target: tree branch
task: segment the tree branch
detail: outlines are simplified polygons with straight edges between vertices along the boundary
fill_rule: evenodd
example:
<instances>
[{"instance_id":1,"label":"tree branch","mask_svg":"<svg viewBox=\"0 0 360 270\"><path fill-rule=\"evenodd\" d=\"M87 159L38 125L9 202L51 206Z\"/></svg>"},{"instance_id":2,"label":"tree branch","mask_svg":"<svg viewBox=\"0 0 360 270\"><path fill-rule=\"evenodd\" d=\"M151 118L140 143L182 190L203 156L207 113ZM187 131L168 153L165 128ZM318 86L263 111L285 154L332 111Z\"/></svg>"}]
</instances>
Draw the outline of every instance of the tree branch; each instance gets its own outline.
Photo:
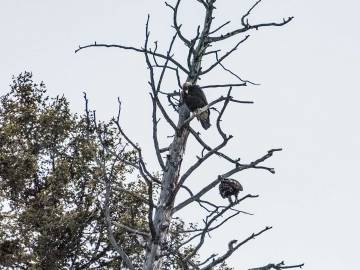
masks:
<instances>
[{"instance_id":1,"label":"tree branch","mask_svg":"<svg viewBox=\"0 0 360 270\"><path fill-rule=\"evenodd\" d=\"M272 156L274 152L280 151L283 149L270 149L267 154L249 164L244 165L244 164L240 165L229 171L221 175L219 175L217 179L213 181L202 189L192 197L187 199L176 206L173 210L174 213L180 210L189 204L197 200L207 193L209 191L215 187L217 186L217 185L222 179L227 178L233 175L234 174L247 169L252 168L260 163L264 161Z\"/></svg>"},{"instance_id":2,"label":"tree branch","mask_svg":"<svg viewBox=\"0 0 360 270\"><path fill-rule=\"evenodd\" d=\"M206 85L201 87L202 89L211 88L219 88L234 87L243 86L247 86L246 82L238 84L220 84L210 85Z\"/></svg>"},{"instance_id":3,"label":"tree branch","mask_svg":"<svg viewBox=\"0 0 360 270\"><path fill-rule=\"evenodd\" d=\"M165 55L159 53L153 52L149 50L141 49L135 47L119 45L117 44L100 44L95 42L94 44L91 44L83 46L79 46L79 48L75 50L75 53L79 52L81 50L92 47L99 47L114 48L118 48L126 50L130 50L135 51L141 53L148 53L155 56L159 57L166 60L168 57ZM189 74L189 71L184 67L177 61L171 57L169 57L169 61L171 62L177 67L184 72L184 73Z\"/></svg>"},{"instance_id":4,"label":"tree branch","mask_svg":"<svg viewBox=\"0 0 360 270\"><path fill-rule=\"evenodd\" d=\"M177 127L176 126L169 116L166 111L163 107L157 95L160 90L161 84L167 65L170 58L168 57L165 63L164 67L160 76L157 87L155 87L154 71L147 52L148 50L148 42L150 33L149 30L149 24L150 16L149 14L147 20L146 24L145 41L145 57L147 65L150 71L150 81L149 83L152 89L153 95L153 97L156 102L157 107L159 108L162 114L166 120L175 131L177 131ZM169 56L171 52L171 49L175 40L177 35L175 35L172 40L167 55L168 56ZM155 107L155 111L156 113L156 109ZM156 117L155 120L157 121Z\"/></svg>"},{"instance_id":5,"label":"tree branch","mask_svg":"<svg viewBox=\"0 0 360 270\"><path fill-rule=\"evenodd\" d=\"M105 214L105 218L107 225L108 236L110 241L112 245L126 265L130 270L135 270L135 268L127 254L126 254L122 248L118 245L113 233L112 226L110 210L109 204L110 205L111 188L109 179L106 176L106 172L105 174L105 182L106 186L105 201L104 210Z\"/></svg>"},{"instance_id":6,"label":"tree branch","mask_svg":"<svg viewBox=\"0 0 360 270\"><path fill-rule=\"evenodd\" d=\"M229 257L239 248L251 240L255 239L258 236L271 229L273 228L267 226L262 230L257 233L254 233L238 244L236 244L237 242L237 240L233 240L229 242L228 250L225 254L218 258L214 260L209 264L201 269L202 270L209 270L213 269L213 267L221 263L227 259Z\"/></svg>"},{"instance_id":7,"label":"tree branch","mask_svg":"<svg viewBox=\"0 0 360 270\"><path fill-rule=\"evenodd\" d=\"M235 213L226 218L221 222L215 226L211 227L210 226L221 217L226 214L227 211L232 210L232 207L239 204L239 203L248 198L257 198L258 196L259 195L254 195L248 194L242 198L230 204L219 212L218 213L218 209L213 210L206 218L204 221L205 225L200 231L201 232L193 236L187 240L183 243L180 245L182 246L187 243L200 236L200 238L199 242L196 246L192 248L192 252L189 253L185 258L185 259L189 259L195 255L197 253L204 243L206 234L208 234L212 231L220 227L224 224L230 219L241 213L241 211L238 211Z\"/></svg>"},{"instance_id":8,"label":"tree branch","mask_svg":"<svg viewBox=\"0 0 360 270\"><path fill-rule=\"evenodd\" d=\"M228 72L235 77L244 84L246 85L248 83L254 85L260 85L260 84L252 82L251 81L242 79L240 76L233 72L229 69L224 66L223 63L219 63L219 64L224 70ZM215 51L216 56L216 60L219 61L218 53L216 52Z\"/></svg>"},{"instance_id":9,"label":"tree branch","mask_svg":"<svg viewBox=\"0 0 360 270\"><path fill-rule=\"evenodd\" d=\"M252 268L248 270L272 270L270 269L278 270L285 269L302 268L304 265L304 263L296 265L288 266L285 265L283 261L281 263L275 264L271 263L265 266L262 267Z\"/></svg>"},{"instance_id":10,"label":"tree branch","mask_svg":"<svg viewBox=\"0 0 360 270\"><path fill-rule=\"evenodd\" d=\"M165 1L165 5L172 9L173 11L173 26L177 33L180 39L190 48L191 44L191 42L187 39L185 38L180 29L181 27L181 25L178 25L177 20L177 14L179 5L181 1L182 0L177 0L175 7L172 6L166 2Z\"/></svg>"},{"instance_id":11,"label":"tree branch","mask_svg":"<svg viewBox=\"0 0 360 270\"><path fill-rule=\"evenodd\" d=\"M249 23L247 19L251 12L262 0L258 0L242 17L241 19L241 23L243 27L219 36L215 37L208 37L210 43L211 42L215 42L224 40L234 36L238 34L246 32L252 29L254 29L258 30L259 28L271 26L282 26L290 22L294 17L290 17L286 19L283 19L283 22L275 23L277 22L266 23L251 25Z\"/></svg>"},{"instance_id":12,"label":"tree branch","mask_svg":"<svg viewBox=\"0 0 360 270\"><path fill-rule=\"evenodd\" d=\"M212 69L218 65L226 58L232 53L237 50L238 46L247 40L250 36L248 34L247 36L238 42L231 50L226 53L221 57L213 64L208 68L205 70L200 72L200 75L206 74L207 73L212 70Z\"/></svg>"}]
</instances>

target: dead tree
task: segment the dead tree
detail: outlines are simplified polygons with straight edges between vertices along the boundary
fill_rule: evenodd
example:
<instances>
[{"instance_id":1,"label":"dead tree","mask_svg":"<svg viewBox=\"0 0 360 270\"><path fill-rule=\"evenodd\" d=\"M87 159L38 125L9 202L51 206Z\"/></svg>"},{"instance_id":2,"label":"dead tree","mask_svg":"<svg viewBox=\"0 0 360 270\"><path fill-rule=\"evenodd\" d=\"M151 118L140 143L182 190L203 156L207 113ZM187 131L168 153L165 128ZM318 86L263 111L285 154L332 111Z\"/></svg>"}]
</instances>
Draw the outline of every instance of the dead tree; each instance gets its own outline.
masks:
<instances>
[{"instance_id":1,"label":"dead tree","mask_svg":"<svg viewBox=\"0 0 360 270\"><path fill-rule=\"evenodd\" d=\"M253 83L243 79L234 72L224 66L223 62L243 44L250 36L251 30L257 30L261 28L287 25L294 17L289 17L278 22L251 23L248 18L259 4L261 0L252 5L241 18L241 24L233 30L225 33L220 33L230 22L230 20L219 26L213 26L215 4L216 0L193 0L194 4L201 5L205 14L203 24L197 27L195 36L191 38L185 36L182 31L178 16L181 0L175 0L174 3L164 3L172 11L174 34L166 53L159 52L156 41L154 47L150 46L149 15L146 22L145 41L143 47L136 47L114 44L95 43L79 47L76 52L91 47L105 47L122 49L144 54L146 63L150 76L149 85L151 89L153 136L153 142L158 162L161 169L160 178L152 174L147 166L140 147L130 138L126 134L119 122L121 105L119 101L119 114L114 120L118 131L137 154L137 158L133 162L125 161L137 170L147 185L148 195L146 202L148 206L148 232L142 232L137 229L122 225L130 233L137 234L145 239L146 244L144 248L144 262L141 268L134 266L129 256L124 252L112 233L111 214L109 210L109 199L106 200L105 211L111 242L127 269L159 270L164 268L164 261L167 256L174 256L180 261L183 269L193 269L210 270L220 265L242 246L272 228L268 226L241 241L233 240L229 242L227 249L223 254L211 256L202 260L194 259L206 241L207 234L218 229L227 221L243 212L234 208L245 200L259 196L248 194L235 200L224 206L218 205L204 199L204 195L218 186L221 181L245 170L252 169L257 169L275 173L273 168L262 165L264 161L268 159L281 149L272 149L255 160L249 163L242 163L239 158L235 158L221 151L233 137L224 131L221 124L224 113L230 104L253 103L249 101L238 100L232 96L232 90L236 87L242 87ZM228 88L227 94L219 97L209 103L205 109L211 109L217 112L212 128L216 128L221 139L218 145L212 146L195 130L190 125L196 114L191 115L186 105L182 102L180 93L183 83L188 82L195 85L200 78L212 72L216 68L221 68L226 72L232 74L237 81L233 83L221 83L214 85L203 85L201 89L220 88ZM189 236L178 245L170 247L166 245L175 213L194 203L206 209L203 227L186 230ZM232 168L209 180L207 185L197 191L190 190L185 184L193 173L209 159L216 156L232 164ZM181 174L180 173L186 145L189 136L193 136L203 149L196 162ZM160 147L158 136L158 116L159 112L171 128L174 134L172 142L166 147ZM165 76L170 72L175 72L180 91L169 92L163 90L162 83ZM176 59L173 50L174 43L179 40L186 46L188 53L187 58L182 61ZM233 48L226 52L219 49L211 50L217 43L229 39L238 39ZM281 263L252 269L281 269L302 267L302 265L286 266ZM181 188L189 193L189 197L179 203L175 204L175 200ZM171 117L167 108L175 109L178 116L177 121ZM213 59L213 63L204 67L203 63L204 58ZM168 100L170 107L165 106L161 100L163 94ZM157 187L161 190L157 196L153 191ZM193 248L185 252L184 248L189 245ZM107 193L112 192L108 186ZM111 177L105 181L110 182Z\"/></svg>"}]
</instances>

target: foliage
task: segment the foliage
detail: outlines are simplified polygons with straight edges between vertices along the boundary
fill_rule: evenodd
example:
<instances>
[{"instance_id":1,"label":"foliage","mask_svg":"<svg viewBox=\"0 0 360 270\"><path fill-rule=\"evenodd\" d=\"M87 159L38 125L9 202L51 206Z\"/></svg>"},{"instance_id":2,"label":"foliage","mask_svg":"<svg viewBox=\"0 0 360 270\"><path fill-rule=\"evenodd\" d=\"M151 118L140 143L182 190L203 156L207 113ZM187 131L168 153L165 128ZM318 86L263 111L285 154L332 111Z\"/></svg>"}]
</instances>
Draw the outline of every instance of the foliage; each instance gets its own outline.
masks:
<instances>
[{"instance_id":1,"label":"foliage","mask_svg":"<svg viewBox=\"0 0 360 270\"><path fill-rule=\"evenodd\" d=\"M104 170L109 170L110 161L112 166L112 185L117 186L112 193L112 221L140 228L146 228L146 208L140 199L133 196L131 192L142 195L145 191L144 186L140 181L127 182L124 177L132 171L120 161L112 161L113 157L105 154L99 137L106 138L107 147L116 151L123 147L121 139L110 123L100 123L96 125L89 122L87 116L72 114L69 109L69 104L63 96L51 98L46 95L46 89L43 83L37 84L33 82L31 73L25 72L14 79L9 93L1 97L0 114L0 201L1 205L0 250L0 267L11 269L63 269L72 266L76 269L104 268L113 269L120 263L112 249L108 240L102 207L104 200ZM124 233L122 227L114 227L116 238L135 260L141 259L141 249L135 236ZM122 158L131 159L132 153L123 151Z\"/></svg>"}]
</instances>

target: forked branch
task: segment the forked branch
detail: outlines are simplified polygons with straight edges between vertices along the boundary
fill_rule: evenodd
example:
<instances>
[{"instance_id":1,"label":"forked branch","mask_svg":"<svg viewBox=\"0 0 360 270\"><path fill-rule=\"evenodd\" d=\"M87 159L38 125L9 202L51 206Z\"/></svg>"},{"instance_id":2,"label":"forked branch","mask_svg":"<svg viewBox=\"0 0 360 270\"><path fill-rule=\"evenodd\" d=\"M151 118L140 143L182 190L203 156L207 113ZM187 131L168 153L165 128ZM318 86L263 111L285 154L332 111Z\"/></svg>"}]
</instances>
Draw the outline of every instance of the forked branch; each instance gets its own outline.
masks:
<instances>
[{"instance_id":1,"label":"forked branch","mask_svg":"<svg viewBox=\"0 0 360 270\"><path fill-rule=\"evenodd\" d=\"M258 0L242 17L241 20L242 27L222 35L213 37L209 37L209 42L215 42L224 40L232 37L241 33L244 33L252 29L256 29L257 30L260 28L264 27L277 26L281 26L285 25L291 21L294 17L292 17L284 18L282 22L275 22L263 23L251 25L248 20L247 18L254 9L262 0Z\"/></svg>"}]
</instances>

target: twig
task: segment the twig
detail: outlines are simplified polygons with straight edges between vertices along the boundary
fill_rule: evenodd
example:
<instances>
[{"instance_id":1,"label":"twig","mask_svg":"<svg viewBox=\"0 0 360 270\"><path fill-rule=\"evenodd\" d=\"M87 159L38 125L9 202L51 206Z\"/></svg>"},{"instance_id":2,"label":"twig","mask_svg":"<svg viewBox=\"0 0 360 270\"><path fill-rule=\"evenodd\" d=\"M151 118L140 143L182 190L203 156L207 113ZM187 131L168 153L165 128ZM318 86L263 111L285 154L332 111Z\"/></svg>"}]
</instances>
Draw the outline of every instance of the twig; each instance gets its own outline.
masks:
<instances>
[{"instance_id":1,"label":"twig","mask_svg":"<svg viewBox=\"0 0 360 270\"><path fill-rule=\"evenodd\" d=\"M200 73L200 75L206 74L207 73L212 70L212 69L218 65L226 58L232 53L237 50L238 46L247 40L250 36L248 34L247 36L238 42L231 50L226 53L221 57L213 64L208 68Z\"/></svg>"},{"instance_id":2,"label":"twig","mask_svg":"<svg viewBox=\"0 0 360 270\"><path fill-rule=\"evenodd\" d=\"M260 85L260 84L252 82L252 81L242 79L240 76L233 72L229 69L225 67L223 63L219 63L219 64L224 70L228 72L242 82L246 84L247 83L254 85ZM219 61L218 54L216 51L215 55L216 53L216 60Z\"/></svg>"},{"instance_id":3,"label":"twig","mask_svg":"<svg viewBox=\"0 0 360 270\"><path fill-rule=\"evenodd\" d=\"M129 269L134 270L135 270L135 268L127 254L124 251L117 243L116 239L115 239L112 227L111 221L111 217L109 203L110 205L111 188L110 184L109 179L105 178L106 187L104 213L105 211L105 218L107 225L108 236L110 241L112 245L119 254L121 258Z\"/></svg>"},{"instance_id":4,"label":"twig","mask_svg":"<svg viewBox=\"0 0 360 270\"><path fill-rule=\"evenodd\" d=\"M213 34L221 29L230 23L232 21L228 21L226 22L215 29L213 31L209 32L209 35Z\"/></svg>"},{"instance_id":5,"label":"twig","mask_svg":"<svg viewBox=\"0 0 360 270\"><path fill-rule=\"evenodd\" d=\"M221 263L227 259L229 257L239 248L251 240L255 239L258 236L271 229L273 228L267 226L262 230L257 233L254 233L248 237L244 240L237 244L237 240L233 240L229 242L228 249L228 250L225 254L218 258L213 260L211 263L200 269L203 270L209 270L215 268L213 267Z\"/></svg>"},{"instance_id":6,"label":"twig","mask_svg":"<svg viewBox=\"0 0 360 270\"><path fill-rule=\"evenodd\" d=\"M129 232L139 235L144 236L142 237L149 238L150 236L150 234L145 232L143 232L133 228L121 223L117 222L113 222L113 224L124 229Z\"/></svg>"},{"instance_id":7,"label":"twig","mask_svg":"<svg viewBox=\"0 0 360 270\"><path fill-rule=\"evenodd\" d=\"M273 23L266 23L251 25L247 24L247 26L233 31L220 36L214 37L209 37L209 41L212 42L214 42L221 41L247 31L253 29L254 29L258 30L259 28L271 26L282 26L290 22L294 17L288 17L287 19L283 19L283 22L277 23L271 22Z\"/></svg>"},{"instance_id":8,"label":"twig","mask_svg":"<svg viewBox=\"0 0 360 270\"><path fill-rule=\"evenodd\" d=\"M246 82L238 84L224 84L208 85L202 86L202 89L209 88L222 88L231 87L246 86Z\"/></svg>"},{"instance_id":9,"label":"twig","mask_svg":"<svg viewBox=\"0 0 360 270\"><path fill-rule=\"evenodd\" d=\"M135 48L137 47L119 45L117 44L105 44L93 43L95 44L91 44L83 46L79 46L79 48L75 50L75 53L79 52L81 50L92 47L99 47L114 48L118 48L126 50L130 50L135 51L141 53L148 53L164 59L166 60L168 57L162 54L143 49ZM189 71L184 67L177 61L171 57L169 57L169 61L171 62L177 67L184 72L184 73L189 74Z\"/></svg>"},{"instance_id":10,"label":"twig","mask_svg":"<svg viewBox=\"0 0 360 270\"><path fill-rule=\"evenodd\" d=\"M169 4L170 3L165 2L165 5L172 9L173 11L173 26L177 33L180 39L189 47L191 46L191 42L187 39L185 38L180 29L181 27L181 25L178 25L177 20L177 14L179 5L181 1L182 0L177 0L177 1L174 7Z\"/></svg>"},{"instance_id":11,"label":"twig","mask_svg":"<svg viewBox=\"0 0 360 270\"><path fill-rule=\"evenodd\" d=\"M296 265L286 266L284 263L284 261L281 262L277 264L275 264L271 263L265 266L262 267L252 268L248 270L269 270L273 269L278 270L285 269L302 268L304 265L304 263Z\"/></svg>"}]
</instances>

